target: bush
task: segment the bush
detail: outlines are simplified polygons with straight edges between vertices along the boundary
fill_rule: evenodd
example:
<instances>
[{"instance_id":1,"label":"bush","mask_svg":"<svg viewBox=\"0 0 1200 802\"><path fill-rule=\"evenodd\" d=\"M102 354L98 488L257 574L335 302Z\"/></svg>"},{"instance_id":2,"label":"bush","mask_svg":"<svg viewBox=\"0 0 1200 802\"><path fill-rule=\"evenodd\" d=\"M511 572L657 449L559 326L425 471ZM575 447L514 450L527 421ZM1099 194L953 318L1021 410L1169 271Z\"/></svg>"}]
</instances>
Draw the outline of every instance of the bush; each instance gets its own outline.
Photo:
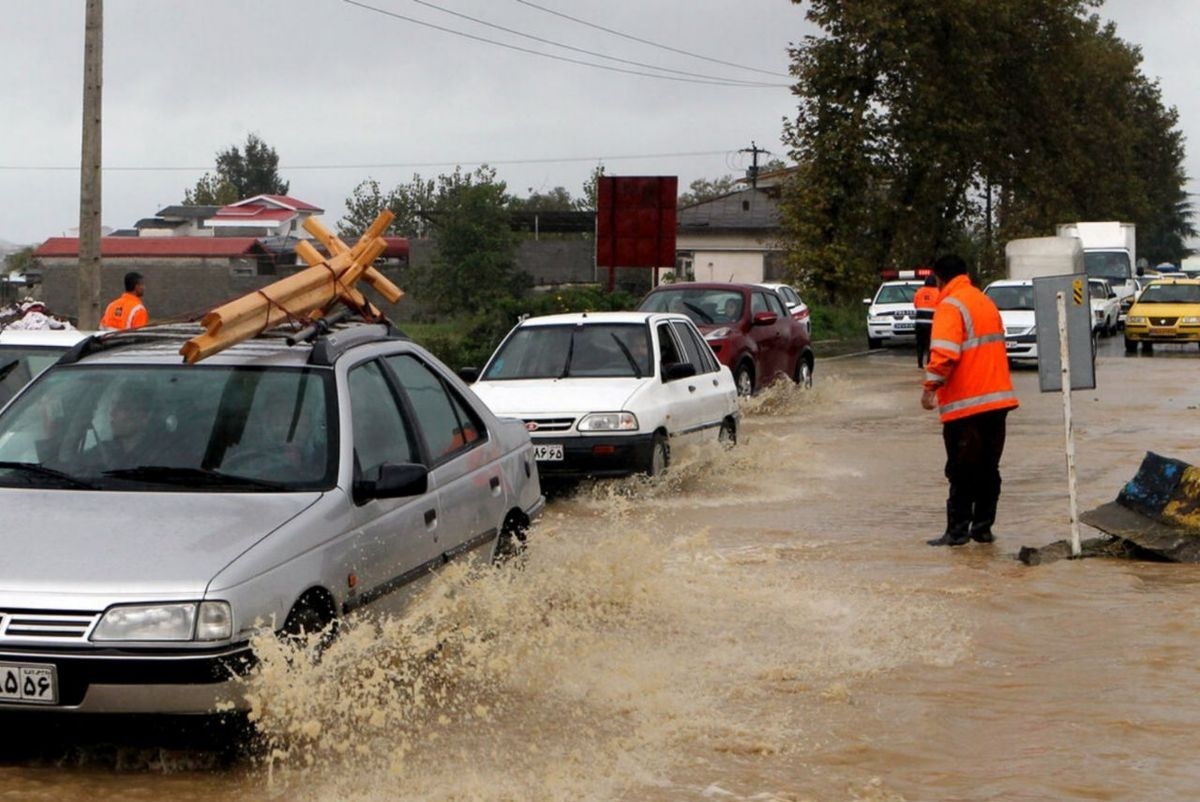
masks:
<instances>
[{"instance_id":1,"label":"bush","mask_svg":"<svg viewBox=\"0 0 1200 802\"><path fill-rule=\"evenodd\" d=\"M866 330L865 324L866 314L864 305L859 302L827 303L818 302L810 305L810 317L814 340L851 340L864 338Z\"/></svg>"}]
</instances>

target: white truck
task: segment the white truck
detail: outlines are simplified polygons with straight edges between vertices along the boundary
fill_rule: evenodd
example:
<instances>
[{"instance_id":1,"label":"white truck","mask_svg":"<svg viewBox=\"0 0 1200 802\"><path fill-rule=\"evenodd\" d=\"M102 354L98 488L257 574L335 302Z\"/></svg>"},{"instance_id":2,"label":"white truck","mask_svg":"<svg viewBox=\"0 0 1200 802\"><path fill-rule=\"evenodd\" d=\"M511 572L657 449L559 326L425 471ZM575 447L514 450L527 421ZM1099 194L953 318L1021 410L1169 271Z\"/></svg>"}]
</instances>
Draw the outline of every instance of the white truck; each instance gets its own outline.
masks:
<instances>
[{"instance_id":1,"label":"white truck","mask_svg":"<svg viewBox=\"0 0 1200 802\"><path fill-rule=\"evenodd\" d=\"M1122 311L1122 320L1137 291L1135 280L1136 256L1136 224L1111 221L1099 222L1081 222L1057 225L1057 232L1060 237L1075 237L1080 241L1084 254L1085 270L1089 277L1107 279L1120 300Z\"/></svg>"},{"instance_id":2,"label":"white truck","mask_svg":"<svg viewBox=\"0 0 1200 802\"><path fill-rule=\"evenodd\" d=\"M1072 237L1044 237L1012 240L1006 244L1006 274L1008 278L992 282L984 290L999 309L1005 329L1005 345L1009 360L1014 363L1036 364L1038 358L1035 322L1033 279L1043 277L1084 272L1084 252L1079 239Z\"/></svg>"}]
</instances>

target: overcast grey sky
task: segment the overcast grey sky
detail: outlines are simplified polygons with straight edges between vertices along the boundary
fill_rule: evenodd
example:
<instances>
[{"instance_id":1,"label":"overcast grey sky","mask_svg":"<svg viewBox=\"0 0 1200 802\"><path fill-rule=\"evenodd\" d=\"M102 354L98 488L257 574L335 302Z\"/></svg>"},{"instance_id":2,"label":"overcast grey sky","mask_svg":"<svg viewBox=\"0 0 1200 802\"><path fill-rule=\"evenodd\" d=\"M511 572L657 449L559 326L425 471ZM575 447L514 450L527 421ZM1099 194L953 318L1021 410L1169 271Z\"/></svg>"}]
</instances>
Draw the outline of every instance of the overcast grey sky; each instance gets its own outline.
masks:
<instances>
[{"instance_id":1,"label":"overcast grey sky","mask_svg":"<svg viewBox=\"0 0 1200 802\"><path fill-rule=\"evenodd\" d=\"M336 0L106 0L105 23L103 220L108 227L125 227L182 198L184 189L212 166L215 153L255 132L277 149L292 195L325 208L330 225L343 214L343 202L358 182L372 176L388 188L417 172L430 177L460 164L492 163L516 195L564 185L574 196L600 159L610 174L677 174L683 187L693 179L741 172L751 140L781 156L781 122L796 106L786 87L719 86L657 79L556 61L471 40ZM537 51L646 73L647 69L560 49L443 13L438 7L574 47L701 76L787 85L787 45L809 33L803 6L784 0L357 0L399 15ZM0 239L31 244L77 226L84 0L6 1L0 35L0 204ZM1183 130L1200 143L1200 72L1192 52L1200 26L1197 0L1109 0L1101 13L1117 22L1121 36L1144 47L1146 73L1161 80L1165 100L1179 108ZM530 3L678 49L767 72L754 72L673 53L589 28L535 8ZM1189 150L1188 173L1200 177L1200 157Z\"/></svg>"}]
</instances>

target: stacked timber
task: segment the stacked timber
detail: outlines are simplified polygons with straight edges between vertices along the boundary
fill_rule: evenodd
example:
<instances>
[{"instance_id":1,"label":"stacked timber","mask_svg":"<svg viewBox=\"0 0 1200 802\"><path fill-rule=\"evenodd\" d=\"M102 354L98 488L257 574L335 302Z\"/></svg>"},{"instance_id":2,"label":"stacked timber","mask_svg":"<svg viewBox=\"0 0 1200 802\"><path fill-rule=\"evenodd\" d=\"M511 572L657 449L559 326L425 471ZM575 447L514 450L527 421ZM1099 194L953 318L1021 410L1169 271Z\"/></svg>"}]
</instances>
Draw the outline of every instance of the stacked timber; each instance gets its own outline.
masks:
<instances>
[{"instance_id":1,"label":"stacked timber","mask_svg":"<svg viewBox=\"0 0 1200 802\"><path fill-rule=\"evenodd\" d=\"M350 247L314 218L307 219L303 226L328 250L329 256L324 256L307 241L297 245L297 254L310 266L303 270L217 308L205 315L201 322L206 332L184 343L180 351L186 362L192 364L270 329L287 324L298 328L310 325L324 317L337 305L342 304L369 320L379 319L380 313L356 286L361 279L390 303L396 303L404 293L372 266L387 246L382 236L395 215L389 211L383 211L354 246Z\"/></svg>"}]
</instances>

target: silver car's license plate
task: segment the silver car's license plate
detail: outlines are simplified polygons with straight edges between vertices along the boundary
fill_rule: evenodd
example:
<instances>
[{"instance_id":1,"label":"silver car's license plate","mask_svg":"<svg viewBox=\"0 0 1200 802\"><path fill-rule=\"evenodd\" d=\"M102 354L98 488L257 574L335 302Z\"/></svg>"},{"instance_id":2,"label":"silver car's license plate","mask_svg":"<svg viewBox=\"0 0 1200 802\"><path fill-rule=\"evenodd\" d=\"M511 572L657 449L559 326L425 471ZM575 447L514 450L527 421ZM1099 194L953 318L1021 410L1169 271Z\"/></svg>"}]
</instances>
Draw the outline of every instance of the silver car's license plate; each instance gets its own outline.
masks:
<instances>
[{"instance_id":1,"label":"silver car's license plate","mask_svg":"<svg viewBox=\"0 0 1200 802\"><path fill-rule=\"evenodd\" d=\"M563 461L564 457L564 450L562 444L547 444L543 445L534 445L534 456L536 461Z\"/></svg>"},{"instance_id":2,"label":"silver car's license plate","mask_svg":"<svg viewBox=\"0 0 1200 802\"><path fill-rule=\"evenodd\" d=\"M56 666L51 665L0 663L0 702L13 702L37 704L58 704L57 690Z\"/></svg>"}]
</instances>

